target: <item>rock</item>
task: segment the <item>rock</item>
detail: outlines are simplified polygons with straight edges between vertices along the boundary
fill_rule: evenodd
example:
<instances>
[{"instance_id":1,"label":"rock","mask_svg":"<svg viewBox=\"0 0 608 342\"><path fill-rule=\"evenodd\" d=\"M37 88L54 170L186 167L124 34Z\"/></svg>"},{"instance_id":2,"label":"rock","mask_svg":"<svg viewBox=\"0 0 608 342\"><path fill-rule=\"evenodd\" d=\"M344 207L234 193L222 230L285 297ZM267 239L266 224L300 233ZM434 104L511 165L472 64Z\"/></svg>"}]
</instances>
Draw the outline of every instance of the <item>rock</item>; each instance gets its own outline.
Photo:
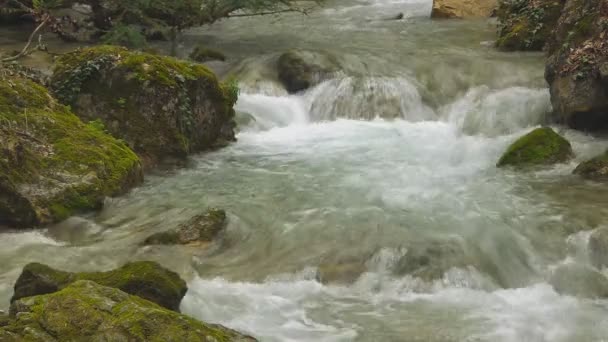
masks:
<instances>
[{"instance_id":1,"label":"rock","mask_svg":"<svg viewBox=\"0 0 608 342\"><path fill-rule=\"evenodd\" d=\"M499 167L509 166L522 167L540 165L548 165L567 161L573 156L573 152L570 143L565 139L556 133L549 127L538 128L520 138L510 145L506 152L502 156L496 165Z\"/></svg>"},{"instance_id":2,"label":"rock","mask_svg":"<svg viewBox=\"0 0 608 342\"><path fill-rule=\"evenodd\" d=\"M546 0L530 1L526 0L524 1L500 1L497 14L500 23L499 28L499 36L496 44L499 49L509 51L541 51L548 41L553 30L560 16L563 5L563 0Z\"/></svg>"},{"instance_id":3,"label":"rock","mask_svg":"<svg viewBox=\"0 0 608 342\"><path fill-rule=\"evenodd\" d=\"M551 99L554 111L554 119L575 129L590 131L602 131L608 129L608 83L602 74L608 59L608 11L608 0L589 1L567 0L548 44L548 58L545 70L545 77L550 87Z\"/></svg>"},{"instance_id":4,"label":"rock","mask_svg":"<svg viewBox=\"0 0 608 342\"><path fill-rule=\"evenodd\" d=\"M169 310L136 296L130 295L118 289L104 286L91 281L80 280L55 293L25 298L11 303L11 320L8 325L0 328L0 339L7 342L28 341L54 342L65 341L131 341L135 342L158 341L212 341L216 342L229 341L255 341L255 339L219 325L205 323Z\"/></svg>"},{"instance_id":5,"label":"rock","mask_svg":"<svg viewBox=\"0 0 608 342\"><path fill-rule=\"evenodd\" d=\"M497 0L434 0L431 15L432 18L442 19L447 18L466 18L483 17L490 18L498 6Z\"/></svg>"},{"instance_id":6,"label":"rock","mask_svg":"<svg viewBox=\"0 0 608 342\"><path fill-rule=\"evenodd\" d=\"M608 151L601 155L595 157L587 161L583 162L577 166L573 173L581 176L588 179L597 180L608 180Z\"/></svg>"},{"instance_id":7,"label":"rock","mask_svg":"<svg viewBox=\"0 0 608 342\"><path fill-rule=\"evenodd\" d=\"M207 48L199 45L200 46L195 47L189 56L191 60L202 63L204 62L216 60L222 61L226 61L226 56L219 51Z\"/></svg>"},{"instance_id":8,"label":"rock","mask_svg":"<svg viewBox=\"0 0 608 342\"><path fill-rule=\"evenodd\" d=\"M426 281L429 281L442 278L445 272L454 267L463 267L469 265L470 261L465 250L463 245L458 241L454 239L431 241L426 243L414 244L408 247L406 253L397 263L394 270L397 275L409 275L420 278Z\"/></svg>"},{"instance_id":9,"label":"rock","mask_svg":"<svg viewBox=\"0 0 608 342\"><path fill-rule=\"evenodd\" d=\"M350 259L346 260L340 260L336 262L325 262L319 265L316 278L320 282L326 284L330 283L351 284L355 282L366 270L365 261L363 260Z\"/></svg>"},{"instance_id":10,"label":"rock","mask_svg":"<svg viewBox=\"0 0 608 342\"><path fill-rule=\"evenodd\" d=\"M608 267L608 228L599 228L593 232L590 236L588 245L590 261L596 267L601 269L602 268Z\"/></svg>"},{"instance_id":11,"label":"rock","mask_svg":"<svg viewBox=\"0 0 608 342\"><path fill-rule=\"evenodd\" d=\"M608 279L601 273L581 265L571 264L563 265L554 270L549 282L555 289L558 293L563 294L588 298L604 298L608 297Z\"/></svg>"},{"instance_id":12,"label":"rock","mask_svg":"<svg viewBox=\"0 0 608 342\"><path fill-rule=\"evenodd\" d=\"M212 242L226 227L227 222L226 218L226 214L224 210L216 209L210 209L204 214L195 216L185 223L180 225L177 229L155 234L149 237L144 241L143 245L169 245L180 244L184 245L191 244L203 244Z\"/></svg>"},{"instance_id":13,"label":"rock","mask_svg":"<svg viewBox=\"0 0 608 342\"><path fill-rule=\"evenodd\" d=\"M85 124L66 107L58 103L44 87L28 79L0 74L0 224L18 227L32 227L61 221L76 213L101 207L105 197L122 194L142 181L143 175L140 160L126 144L108 135L97 121Z\"/></svg>"},{"instance_id":14,"label":"rock","mask_svg":"<svg viewBox=\"0 0 608 342\"><path fill-rule=\"evenodd\" d=\"M289 93L296 93L307 89L340 70L340 65L337 59L328 53L303 50L291 50L280 55L277 62L278 77Z\"/></svg>"},{"instance_id":15,"label":"rock","mask_svg":"<svg viewBox=\"0 0 608 342\"><path fill-rule=\"evenodd\" d=\"M214 74L203 65L190 63L163 56L131 51L119 47L99 46L93 48L83 49L61 56L57 61L51 81L51 87L58 98L71 107L85 121L100 120L113 135L126 141L143 159L146 167L152 166L163 159L171 158L184 159L190 154L223 145L234 140L234 106L239 90L233 84L221 85Z\"/></svg>"},{"instance_id":16,"label":"rock","mask_svg":"<svg viewBox=\"0 0 608 342\"><path fill-rule=\"evenodd\" d=\"M187 290L187 285L177 274L164 268L156 262L142 261L127 264L117 269L107 272L73 273L56 270L40 263L32 263L25 266L14 287L14 293L11 302L27 297L56 292L79 280L90 280L105 286L113 287L153 302L168 309L178 311L180 303Z\"/></svg>"}]
</instances>

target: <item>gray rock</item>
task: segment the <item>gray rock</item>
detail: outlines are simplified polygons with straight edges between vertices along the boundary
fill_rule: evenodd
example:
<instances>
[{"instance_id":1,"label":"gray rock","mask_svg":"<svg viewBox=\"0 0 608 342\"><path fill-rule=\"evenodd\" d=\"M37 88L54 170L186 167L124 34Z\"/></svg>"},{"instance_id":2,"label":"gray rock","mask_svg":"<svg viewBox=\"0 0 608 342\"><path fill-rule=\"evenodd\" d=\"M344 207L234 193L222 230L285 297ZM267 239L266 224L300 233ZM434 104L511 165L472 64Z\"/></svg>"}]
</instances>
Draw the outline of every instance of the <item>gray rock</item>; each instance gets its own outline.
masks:
<instances>
[{"instance_id":1,"label":"gray rock","mask_svg":"<svg viewBox=\"0 0 608 342\"><path fill-rule=\"evenodd\" d=\"M561 266L554 270L549 281L558 293L586 298L608 298L608 279L603 274L583 265L571 264Z\"/></svg>"}]
</instances>

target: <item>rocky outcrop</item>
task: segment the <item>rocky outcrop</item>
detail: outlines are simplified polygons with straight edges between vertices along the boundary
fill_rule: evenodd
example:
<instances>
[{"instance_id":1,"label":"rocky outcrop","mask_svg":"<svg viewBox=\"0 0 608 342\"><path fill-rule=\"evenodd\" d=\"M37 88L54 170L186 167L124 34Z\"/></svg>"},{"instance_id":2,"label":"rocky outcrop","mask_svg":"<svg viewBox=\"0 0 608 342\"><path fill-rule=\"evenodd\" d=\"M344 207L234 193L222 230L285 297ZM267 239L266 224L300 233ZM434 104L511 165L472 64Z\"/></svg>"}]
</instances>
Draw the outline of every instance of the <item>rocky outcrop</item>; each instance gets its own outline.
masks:
<instances>
[{"instance_id":1,"label":"rocky outcrop","mask_svg":"<svg viewBox=\"0 0 608 342\"><path fill-rule=\"evenodd\" d=\"M601 273L585 266L574 264L563 265L554 270L549 281L558 293L586 298L608 298L608 279Z\"/></svg>"},{"instance_id":2,"label":"rocky outcrop","mask_svg":"<svg viewBox=\"0 0 608 342\"><path fill-rule=\"evenodd\" d=\"M178 311L180 303L187 290L186 282L175 273L164 268L158 263L147 261L129 263L117 269L107 272L73 273L56 270L40 263L32 263L25 266L14 287L14 293L11 302L27 297L51 293L58 291L79 280L90 280L102 285L119 289L125 292L148 300L168 309Z\"/></svg>"},{"instance_id":3,"label":"rocky outcrop","mask_svg":"<svg viewBox=\"0 0 608 342\"><path fill-rule=\"evenodd\" d=\"M499 36L496 43L498 48L507 51L539 51L543 49L550 38L552 32L560 16L565 0L501 0L499 4L497 15L500 23L499 28Z\"/></svg>"},{"instance_id":4,"label":"rocky outcrop","mask_svg":"<svg viewBox=\"0 0 608 342\"><path fill-rule=\"evenodd\" d=\"M340 70L340 65L337 59L329 53L303 50L291 50L279 56L277 63L278 78L283 84L288 92L295 93L305 90L317 84Z\"/></svg>"},{"instance_id":5,"label":"rocky outcrop","mask_svg":"<svg viewBox=\"0 0 608 342\"><path fill-rule=\"evenodd\" d=\"M608 267L608 228L599 228L590 235L588 244L589 256L591 263L596 267L600 269Z\"/></svg>"},{"instance_id":6,"label":"rocky outcrop","mask_svg":"<svg viewBox=\"0 0 608 342\"><path fill-rule=\"evenodd\" d=\"M122 194L143 180L140 160L127 145L107 134L99 121L93 121L85 124L66 107L58 103L44 87L28 79L0 74L0 223L18 227L31 227L60 221L78 212L100 208L105 197Z\"/></svg>"},{"instance_id":7,"label":"rocky outcrop","mask_svg":"<svg viewBox=\"0 0 608 342\"><path fill-rule=\"evenodd\" d=\"M567 0L549 43L548 48L549 57L546 65L545 78L550 86L551 98L556 120L573 128L588 131L601 131L608 128L608 24L608 0L589 1L579 0Z\"/></svg>"},{"instance_id":8,"label":"rocky outcrop","mask_svg":"<svg viewBox=\"0 0 608 342\"><path fill-rule=\"evenodd\" d=\"M226 218L226 214L224 210L216 209L210 209L204 214L195 216L187 222L182 224L176 229L155 234L149 237L144 241L143 245L169 245L180 244L184 245L201 244L207 244L212 242L226 227L227 222Z\"/></svg>"},{"instance_id":9,"label":"rocky outcrop","mask_svg":"<svg viewBox=\"0 0 608 342\"><path fill-rule=\"evenodd\" d=\"M498 6L498 0L434 0L431 15L432 18L461 18L488 17L492 16Z\"/></svg>"},{"instance_id":10,"label":"rocky outcrop","mask_svg":"<svg viewBox=\"0 0 608 342\"><path fill-rule=\"evenodd\" d=\"M574 171L574 173L588 179L595 180L608 180L608 152L588 160L578 165Z\"/></svg>"},{"instance_id":11,"label":"rocky outcrop","mask_svg":"<svg viewBox=\"0 0 608 342\"><path fill-rule=\"evenodd\" d=\"M235 85L221 85L214 74L202 65L190 63L167 57L138 52L132 52L121 47L101 46L76 51L58 58L51 81L51 88L59 99L70 106L85 121L100 120L111 134L126 141L128 145L140 155L146 166L151 166L163 159L170 158L183 159L189 154L224 145L234 139L233 107L239 92Z\"/></svg>"},{"instance_id":12,"label":"rocky outcrop","mask_svg":"<svg viewBox=\"0 0 608 342\"><path fill-rule=\"evenodd\" d=\"M509 166L518 167L523 167L539 165L548 165L567 161L573 156L573 152L570 143L550 128L544 127L538 128L520 138L510 145L506 152L502 156L496 165L499 167Z\"/></svg>"},{"instance_id":13,"label":"rocky outcrop","mask_svg":"<svg viewBox=\"0 0 608 342\"><path fill-rule=\"evenodd\" d=\"M55 293L25 298L13 302L10 311L10 319L7 325L0 327L0 340L8 342L27 341L56 342L63 341L131 341L135 342L158 341L206 341L210 342L243 341L255 341L255 339L218 325L204 323L164 308L153 303L115 288L103 286L94 282L80 280Z\"/></svg>"}]
</instances>

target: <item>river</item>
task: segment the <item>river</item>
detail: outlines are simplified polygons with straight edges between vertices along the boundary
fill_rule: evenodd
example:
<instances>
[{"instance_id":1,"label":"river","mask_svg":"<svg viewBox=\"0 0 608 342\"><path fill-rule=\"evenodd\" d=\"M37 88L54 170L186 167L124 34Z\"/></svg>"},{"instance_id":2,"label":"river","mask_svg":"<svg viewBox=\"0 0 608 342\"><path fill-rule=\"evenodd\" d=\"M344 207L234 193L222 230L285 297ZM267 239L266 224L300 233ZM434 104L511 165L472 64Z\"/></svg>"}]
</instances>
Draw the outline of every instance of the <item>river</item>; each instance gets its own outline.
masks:
<instances>
[{"instance_id":1,"label":"river","mask_svg":"<svg viewBox=\"0 0 608 342\"><path fill-rule=\"evenodd\" d=\"M491 47L497 26L494 20L430 21L431 0L349 0L329 3L307 16L293 15L233 19L186 33L181 52L199 41L225 52L231 59L220 70L237 75L242 90L236 109L248 121L239 127L238 142L219 151L193 157L186 167L160 170L148 176L145 184L123 197L108 200L102 212L72 219L45 230L0 232L0 308L7 308L13 284L25 263L36 261L70 271L108 270L130 260L156 260L188 279L189 290L182 303L182 313L247 332L264 341L598 341L608 336L608 301L558 294L548 281L555 269L564 264L589 265L587 241L591 230L608 225L608 188L570 175L577 163L603 151L608 142L560 127L553 127L572 142L576 157L573 162L522 173L494 167L503 150L516 138L542 124L550 108L549 93L543 78L544 57L536 53L501 53ZM278 85L270 63L279 53L293 47L326 51L338 57L345 71L301 94L289 95ZM170 229L210 206L227 209L230 223L222 240L208 248L165 246L141 247L139 243L151 233ZM403 12L402 20L384 20Z\"/></svg>"}]
</instances>

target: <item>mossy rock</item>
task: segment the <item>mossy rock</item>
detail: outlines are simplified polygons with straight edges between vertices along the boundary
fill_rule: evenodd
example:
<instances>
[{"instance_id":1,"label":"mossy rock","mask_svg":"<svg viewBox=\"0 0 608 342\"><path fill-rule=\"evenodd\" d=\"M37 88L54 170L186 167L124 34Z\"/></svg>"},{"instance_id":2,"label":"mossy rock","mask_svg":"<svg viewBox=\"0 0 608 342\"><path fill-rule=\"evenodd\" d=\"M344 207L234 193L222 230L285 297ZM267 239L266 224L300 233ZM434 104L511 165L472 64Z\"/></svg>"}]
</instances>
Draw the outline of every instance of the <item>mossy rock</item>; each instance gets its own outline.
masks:
<instances>
[{"instance_id":1,"label":"mossy rock","mask_svg":"<svg viewBox=\"0 0 608 342\"><path fill-rule=\"evenodd\" d=\"M27 297L56 292L79 280L90 280L105 286L117 288L130 294L135 295L153 302L168 309L178 311L180 303L187 290L186 282L180 278L178 274L164 268L156 262L142 261L127 264L117 269L108 272L74 273L60 271L39 263L31 263L25 266L14 287L14 293L11 302Z\"/></svg>"},{"instance_id":2,"label":"mossy rock","mask_svg":"<svg viewBox=\"0 0 608 342\"><path fill-rule=\"evenodd\" d=\"M149 237L144 241L143 245L168 245L181 244L185 245L190 244L211 243L226 227L226 214L224 210L216 209L209 209L205 214L195 216L188 221L182 224L176 229L155 234Z\"/></svg>"},{"instance_id":3,"label":"mossy rock","mask_svg":"<svg viewBox=\"0 0 608 342\"><path fill-rule=\"evenodd\" d=\"M163 159L183 159L190 154L223 145L234 140L234 105L236 98L228 86L221 85L215 75L203 65L179 60L169 57L130 51L124 48L109 46L100 46L92 48L83 49L64 55L57 60L51 80L51 87L58 98L73 109L84 121L100 120L111 134L124 140L138 153L148 167Z\"/></svg>"},{"instance_id":4,"label":"mossy rock","mask_svg":"<svg viewBox=\"0 0 608 342\"><path fill-rule=\"evenodd\" d=\"M30 227L58 222L76 213L101 207L105 197L122 194L142 181L143 177L140 160L126 144L108 134L96 123L85 124L66 107L58 103L43 86L28 79L1 74L0 79L0 223L18 227Z\"/></svg>"},{"instance_id":5,"label":"mossy rock","mask_svg":"<svg viewBox=\"0 0 608 342\"><path fill-rule=\"evenodd\" d=\"M573 152L570 143L550 128L544 127L538 128L518 139L510 146L497 163L498 167L510 166L519 167L524 167L538 165L548 165L567 161L573 156Z\"/></svg>"},{"instance_id":6,"label":"mossy rock","mask_svg":"<svg viewBox=\"0 0 608 342\"><path fill-rule=\"evenodd\" d=\"M212 49L207 48L203 46L197 46L188 57L192 60L201 63L209 61L226 61L226 56L222 52Z\"/></svg>"},{"instance_id":7,"label":"mossy rock","mask_svg":"<svg viewBox=\"0 0 608 342\"><path fill-rule=\"evenodd\" d=\"M5 342L20 341L39 341L43 342L86 341L177 342L192 341L224 342L229 341L255 341L255 339L219 325L208 324L164 308L142 298L130 295L118 289L101 285L92 281L80 280L55 293L25 298L11 303L11 320L8 325L0 328L0 338Z\"/></svg>"},{"instance_id":8,"label":"mossy rock","mask_svg":"<svg viewBox=\"0 0 608 342\"><path fill-rule=\"evenodd\" d=\"M601 180L603 181L608 180L608 152L603 154L595 157L580 164L575 168L574 173L588 179L597 180Z\"/></svg>"},{"instance_id":9,"label":"mossy rock","mask_svg":"<svg viewBox=\"0 0 608 342\"><path fill-rule=\"evenodd\" d=\"M303 50L291 50L280 55L277 61L278 78L283 84L288 92L292 93L296 93L307 89L340 70L340 65L338 61L334 56L324 52L320 52Z\"/></svg>"},{"instance_id":10,"label":"mossy rock","mask_svg":"<svg viewBox=\"0 0 608 342\"><path fill-rule=\"evenodd\" d=\"M540 0L536 1L524 0L511 1L503 0L499 2L497 13L500 24L499 35L496 44L499 49L509 51L541 51L550 39L552 31L560 17L561 11L564 5L562 0Z\"/></svg>"}]
</instances>

